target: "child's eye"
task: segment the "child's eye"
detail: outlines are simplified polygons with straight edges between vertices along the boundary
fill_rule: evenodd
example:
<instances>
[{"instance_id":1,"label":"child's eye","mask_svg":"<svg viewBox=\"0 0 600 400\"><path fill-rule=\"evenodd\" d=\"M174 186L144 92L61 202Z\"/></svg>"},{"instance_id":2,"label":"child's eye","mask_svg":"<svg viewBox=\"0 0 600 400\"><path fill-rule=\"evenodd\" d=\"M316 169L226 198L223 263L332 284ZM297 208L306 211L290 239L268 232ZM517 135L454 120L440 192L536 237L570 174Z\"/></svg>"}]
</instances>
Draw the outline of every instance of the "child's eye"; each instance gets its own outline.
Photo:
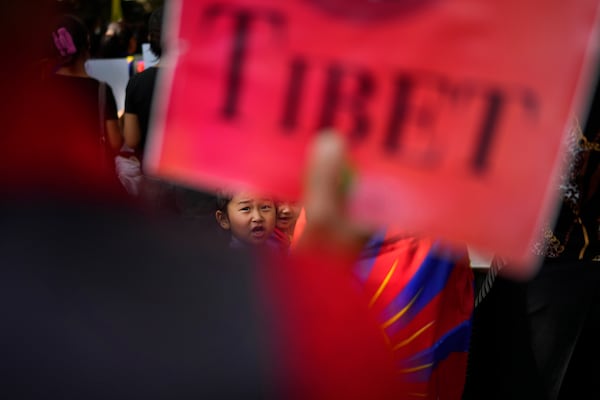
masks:
<instances>
[{"instance_id":1,"label":"child's eye","mask_svg":"<svg viewBox=\"0 0 600 400\"><path fill-rule=\"evenodd\" d=\"M239 209L239 211L246 212L250 210L250 207L243 207Z\"/></svg>"},{"instance_id":2,"label":"child's eye","mask_svg":"<svg viewBox=\"0 0 600 400\"><path fill-rule=\"evenodd\" d=\"M267 211L272 209L272 206L268 205L264 205L261 207L263 211Z\"/></svg>"}]
</instances>

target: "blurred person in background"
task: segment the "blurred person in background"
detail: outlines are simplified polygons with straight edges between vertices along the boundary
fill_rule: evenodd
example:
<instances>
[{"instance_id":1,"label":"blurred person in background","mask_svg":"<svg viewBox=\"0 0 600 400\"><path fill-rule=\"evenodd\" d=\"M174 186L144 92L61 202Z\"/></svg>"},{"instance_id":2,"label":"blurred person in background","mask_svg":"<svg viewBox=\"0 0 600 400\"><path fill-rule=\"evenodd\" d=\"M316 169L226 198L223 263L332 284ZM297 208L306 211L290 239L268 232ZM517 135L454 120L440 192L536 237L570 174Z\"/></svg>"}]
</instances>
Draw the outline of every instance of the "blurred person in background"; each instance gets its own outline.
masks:
<instances>
[{"instance_id":1,"label":"blurred person in background","mask_svg":"<svg viewBox=\"0 0 600 400\"><path fill-rule=\"evenodd\" d=\"M97 58L124 58L135 54L138 48L138 41L134 31L126 22L122 21L111 22L107 27L100 40L99 47L97 54Z\"/></svg>"},{"instance_id":2,"label":"blurred person in background","mask_svg":"<svg viewBox=\"0 0 600 400\"><path fill-rule=\"evenodd\" d=\"M121 180L125 185L130 193L141 198L143 203L150 208L160 212L164 211L181 215L188 219L206 222L207 216L213 217L216 198L213 194L185 187L144 174L143 159L152 118L152 109L155 98L155 90L161 67L160 60L164 52L162 36L163 18L163 8L159 7L152 12L148 21L149 34L148 39L151 51L158 60L157 64L131 77L127 85L125 100L125 111L123 119L123 126L124 138L127 151L121 153L121 157L117 158L117 169Z\"/></svg>"},{"instance_id":3,"label":"blurred person in background","mask_svg":"<svg viewBox=\"0 0 600 400\"><path fill-rule=\"evenodd\" d=\"M502 276L502 269L509 262L497 257L492 264L493 274L499 273L488 294L477 307L474 317L474 333L471 349L465 399L569 399L598 397L596 380L600 373L600 367L597 361L600 355L600 251L600 85L597 85L586 123L581 125L574 117L568 133L564 162L567 166L556 189L560 194L561 203L555 221L546 224L538 242L533 245L531 251L540 257L541 267L537 275L526 283Z\"/></svg>"},{"instance_id":4,"label":"blurred person in background","mask_svg":"<svg viewBox=\"0 0 600 400\"><path fill-rule=\"evenodd\" d=\"M48 91L56 93L58 99L64 102L61 116L66 119L71 118L78 118L89 122L87 129L82 129L81 135L91 135L98 143L98 149L105 153L107 167L112 166L112 159L123 143L123 139L119 125L114 95L110 86L89 76L85 68L85 64L90 55L89 33L84 23L78 17L67 15L59 18L51 33L51 39L53 55L49 58L47 67L50 69L43 83ZM60 137L55 138L60 141Z\"/></svg>"},{"instance_id":5,"label":"blurred person in background","mask_svg":"<svg viewBox=\"0 0 600 400\"><path fill-rule=\"evenodd\" d=\"M153 54L159 62L155 65L133 76L128 83L126 91L125 111L124 120L124 132L125 142L127 146L135 151L135 155L142 161L150 122L153 97L160 65L160 61L163 51L161 31L162 31L163 12L163 8L158 8L151 15L148 22L149 30L149 34L148 38L151 50Z\"/></svg>"},{"instance_id":6,"label":"blurred person in background","mask_svg":"<svg viewBox=\"0 0 600 400\"><path fill-rule=\"evenodd\" d=\"M276 201L276 226L269 240L273 245L282 249L282 251L286 252L290 250L294 236L296 224L302 211L302 207L299 203L288 201Z\"/></svg>"}]
</instances>

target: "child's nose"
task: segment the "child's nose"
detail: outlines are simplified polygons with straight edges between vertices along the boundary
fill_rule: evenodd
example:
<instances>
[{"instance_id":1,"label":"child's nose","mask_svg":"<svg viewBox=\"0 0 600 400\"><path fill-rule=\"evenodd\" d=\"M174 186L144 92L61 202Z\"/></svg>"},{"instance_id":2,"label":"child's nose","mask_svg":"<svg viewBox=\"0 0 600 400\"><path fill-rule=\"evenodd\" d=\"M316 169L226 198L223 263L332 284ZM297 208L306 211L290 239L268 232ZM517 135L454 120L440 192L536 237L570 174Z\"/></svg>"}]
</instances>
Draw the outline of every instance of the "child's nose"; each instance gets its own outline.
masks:
<instances>
[{"instance_id":1,"label":"child's nose","mask_svg":"<svg viewBox=\"0 0 600 400\"><path fill-rule=\"evenodd\" d=\"M262 221L264 218L260 210L256 209L252 211L252 221Z\"/></svg>"},{"instance_id":2,"label":"child's nose","mask_svg":"<svg viewBox=\"0 0 600 400\"><path fill-rule=\"evenodd\" d=\"M291 213L291 207L287 204L283 204L279 206L278 211L279 214L287 215Z\"/></svg>"}]
</instances>

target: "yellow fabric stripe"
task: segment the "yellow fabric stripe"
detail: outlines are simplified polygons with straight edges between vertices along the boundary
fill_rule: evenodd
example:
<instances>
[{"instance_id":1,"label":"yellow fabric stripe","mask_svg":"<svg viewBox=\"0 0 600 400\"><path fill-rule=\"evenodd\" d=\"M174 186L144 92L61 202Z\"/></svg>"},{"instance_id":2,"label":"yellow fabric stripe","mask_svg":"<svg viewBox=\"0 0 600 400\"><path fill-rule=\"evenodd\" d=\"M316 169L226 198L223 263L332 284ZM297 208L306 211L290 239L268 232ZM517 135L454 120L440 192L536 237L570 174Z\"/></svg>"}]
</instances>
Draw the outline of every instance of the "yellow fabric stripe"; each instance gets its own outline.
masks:
<instances>
[{"instance_id":1,"label":"yellow fabric stripe","mask_svg":"<svg viewBox=\"0 0 600 400\"><path fill-rule=\"evenodd\" d=\"M420 329L415 333L407 339L399 343L393 347L393 351L395 351L405 346L410 343L414 340L434 324L435 321L431 322Z\"/></svg>"},{"instance_id":2,"label":"yellow fabric stripe","mask_svg":"<svg viewBox=\"0 0 600 400\"><path fill-rule=\"evenodd\" d=\"M579 218L578 216L577 221L581 226L584 239L584 245L579 254L579 260L582 260L584 256L586 250L589 244L589 239L588 235L587 230L580 217Z\"/></svg>"},{"instance_id":3,"label":"yellow fabric stripe","mask_svg":"<svg viewBox=\"0 0 600 400\"><path fill-rule=\"evenodd\" d=\"M384 329L390 326L406 313L414 303L420 294L422 290L421 288L417 293L411 300L408 305L401 310L395 315L383 324L382 326Z\"/></svg>"},{"instance_id":4,"label":"yellow fabric stripe","mask_svg":"<svg viewBox=\"0 0 600 400\"><path fill-rule=\"evenodd\" d=\"M434 365L432 364L434 363L429 363L427 364L422 365L415 367L399 370L401 371L399 372L405 374L415 372L426 369Z\"/></svg>"},{"instance_id":5,"label":"yellow fabric stripe","mask_svg":"<svg viewBox=\"0 0 600 400\"><path fill-rule=\"evenodd\" d=\"M395 270L398 263L398 259L396 259L392 265L392 266L381 284L374 295L369 303L369 308L371 308L384 290L387 285L389 282Z\"/></svg>"}]
</instances>

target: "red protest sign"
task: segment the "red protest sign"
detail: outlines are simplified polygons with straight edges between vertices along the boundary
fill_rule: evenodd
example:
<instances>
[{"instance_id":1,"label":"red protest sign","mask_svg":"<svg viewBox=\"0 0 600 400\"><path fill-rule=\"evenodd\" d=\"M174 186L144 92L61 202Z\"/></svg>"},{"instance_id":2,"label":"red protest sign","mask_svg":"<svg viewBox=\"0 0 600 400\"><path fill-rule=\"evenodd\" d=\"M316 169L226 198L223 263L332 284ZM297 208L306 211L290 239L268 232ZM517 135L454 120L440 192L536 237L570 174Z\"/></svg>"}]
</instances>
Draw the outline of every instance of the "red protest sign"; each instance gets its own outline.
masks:
<instances>
[{"instance_id":1,"label":"red protest sign","mask_svg":"<svg viewBox=\"0 0 600 400\"><path fill-rule=\"evenodd\" d=\"M573 4L559 1L473 0L385 1L289 0L242 0L220 1L180 0L169 2L168 48L146 166L150 172L188 184L210 187L244 185L289 198L299 197L307 143L324 128L335 128L347 136L357 175L352 207L359 218L459 240L524 261L529 259L528 248L542 219L551 215L553 181L559 167L563 133L571 116L582 111L595 50L592 40L598 20L598 0L580 0Z\"/></svg>"}]
</instances>

